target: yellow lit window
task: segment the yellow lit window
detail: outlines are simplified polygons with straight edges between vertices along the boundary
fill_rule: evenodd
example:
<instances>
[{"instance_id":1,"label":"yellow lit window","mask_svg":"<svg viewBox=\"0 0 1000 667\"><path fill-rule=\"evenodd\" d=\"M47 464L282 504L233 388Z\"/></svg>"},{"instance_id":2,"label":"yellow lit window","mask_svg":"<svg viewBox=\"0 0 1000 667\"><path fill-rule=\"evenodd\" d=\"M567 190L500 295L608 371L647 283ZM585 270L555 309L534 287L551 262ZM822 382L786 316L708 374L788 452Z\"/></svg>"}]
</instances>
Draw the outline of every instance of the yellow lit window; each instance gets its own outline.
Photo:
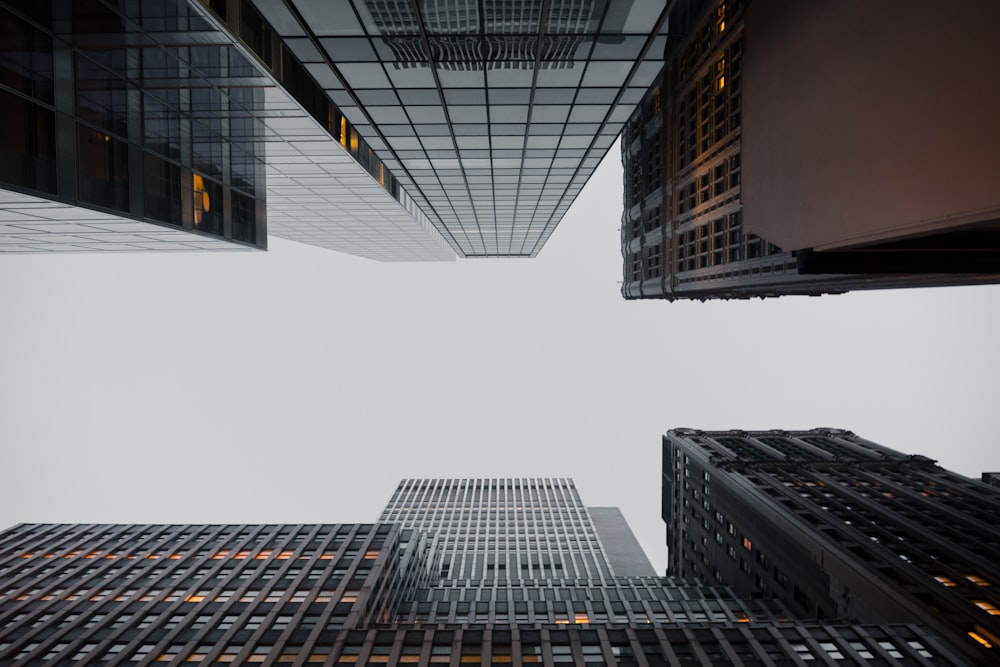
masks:
<instances>
[{"instance_id":1,"label":"yellow lit window","mask_svg":"<svg viewBox=\"0 0 1000 667\"><path fill-rule=\"evenodd\" d=\"M587 613L575 613L574 620L576 624L586 624L590 622L589 617Z\"/></svg>"},{"instance_id":2,"label":"yellow lit window","mask_svg":"<svg viewBox=\"0 0 1000 667\"><path fill-rule=\"evenodd\" d=\"M985 587L991 586L991 582L978 575L973 574L965 575L967 579L978 586Z\"/></svg>"},{"instance_id":3,"label":"yellow lit window","mask_svg":"<svg viewBox=\"0 0 1000 667\"><path fill-rule=\"evenodd\" d=\"M939 575L941 576L935 576L934 579L943 585L947 587L953 587L957 584L947 576Z\"/></svg>"},{"instance_id":4,"label":"yellow lit window","mask_svg":"<svg viewBox=\"0 0 1000 667\"><path fill-rule=\"evenodd\" d=\"M987 649L992 648L992 644L991 644L985 639L981 636L974 632L969 631L968 634L970 637L982 645Z\"/></svg>"},{"instance_id":5,"label":"yellow lit window","mask_svg":"<svg viewBox=\"0 0 1000 667\"><path fill-rule=\"evenodd\" d=\"M340 142L342 146L347 147L347 126L345 117L341 117L340 138Z\"/></svg>"},{"instance_id":6,"label":"yellow lit window","mask_svg":"<svg viewBox=\"0 0 1000 667\"><path fill-rule=\"evenodd\" d=\"M319 556L319 559L324 560L330 560L334 558L336 554L332 553L324 553Z\"/></svg>"},{"instance_id":7,"label":"yellow lit window","mask_svg":"<svg viewBox=\"0 0 1000 667\"><path fill-rule=\"evenodd\" d=\"M981 609L987 612L988 614L996 616L1000 615L1000 608L998 608L990 602L983 600L973 600L974 604Z\"/></svg>"},{"instance_id":8,"label":"yellow lit window","mask_svg":"<svg viewBox=\"0 0 1000 667\"><path fill-rule=\"evenodd\" d=\"M211 205L209 194L206 190L203 177L194 173L192 181L192 187L194 199L194 225L200 224L205 213L210 211Z\"/></svg>"},{"instance_id":9,"label":"yellow lit window","mask_svg":"<svg viewBox=\"0 0 1000 667\"><path fill-rule=\"evenodd\" d=\"M261 551L255 558L259 560L261 560L266 559L270 557L272 553L270 550L264 550L266 551Z\"/></svg>"},{"instance_id":10,"label":"yellow lit window","mask_svg":"<svg viewBox=\"0 0 1000 667\"><path fill-rule=\"evenodd\" d=\"M381 551L376 549L374 550L367 550L364 556L364 559L376 559Z\"/></svg>"},{"instance_id":11,"label":"yellow lit window","mask_svg":"<svg viewBox=\"0 0 1000 667\"><path fill-rule=\"evenodd\" d=\"M202 595L193 595L186 596L185 602L203 602L206 596Z\"/></svg>"},{"instance_id":12,"label":"yellow lit window","mask_svg":"<svg viewBox=\"0 0 1000 667\"><path fill-rule=\"evenodd\" d=\"M292 551L281 551L276 557L277 559L282 560L286 560L291 558L292 556Z\"/></svg>"}]
</instances>

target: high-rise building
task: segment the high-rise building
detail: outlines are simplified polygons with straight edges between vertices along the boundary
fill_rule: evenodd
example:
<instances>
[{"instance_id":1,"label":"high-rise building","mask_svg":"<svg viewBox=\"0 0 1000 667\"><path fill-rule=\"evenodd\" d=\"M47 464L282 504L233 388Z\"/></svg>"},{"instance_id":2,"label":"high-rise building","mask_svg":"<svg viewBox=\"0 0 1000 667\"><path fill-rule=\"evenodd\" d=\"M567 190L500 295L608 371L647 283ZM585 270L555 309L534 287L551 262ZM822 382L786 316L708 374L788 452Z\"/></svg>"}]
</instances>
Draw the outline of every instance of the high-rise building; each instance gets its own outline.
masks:
<instances>
[{"instance_id":1,"label":"high-rise building","mask_svg":"<svg viewBox=\"0 0 1000 667\"><path fill-rule=\"evenodd\" d=\"M588 664L633 667L701 666L780 667L808 662L864 665L969 664L936 638L913 624L857 625L793 621L781 604L773 600L742 600L726 587L709 587L687 580L652 576L627 526L618 525L617 511L607 507L591 520L569 479L453 480L403 480L382 515L395 523L321 525L21 525L0 533L0 665L363 664ZM618 569L638 569L642 576L622 576Z\"/></svg>"},{"instance_id":2,"label":"high-rise building","mask_svg":"<svg viewBox=\"0 0 1000 667\"><path fill-rule=\"evenodd\" d=\"M978 0L943 20L935 2L841 3L819 7L771 0L692 0L675 4L669 19L672 33L685 36L669 42L663 71L622 132L622 158L625 170L624 211L622 223L623 295L627 298L704 299L834 293L851 290L1000 282L1000 191L995 187L1000 175L993 153L1000 137L992 120L1000 110L1000 88L981 85L995 40L987 27L1000 21L1000 6L988 0Z\"/></svg>"},{"instance_id":3,"label":"high-rise building","mask_svg":"<svg viewBox=\"0 0 1000 667\"><path fill-rule=\"evenodd\" d=\"M572 479L408 479L401 482L378 520L437 536L443 577L458 580L574 578L604 580L619 574L654 576L655 572L617 508L598 509L596 523L580 499ZM604 536L612 539L613 550L606 550ZM605 526L605 536L600 535L597 526Z\"/></svg>"},{"instance_id":4,"label":"high-rise building","mask_svg":"<svg viewBox=\"0 0 1000 667\"><path fill-rule=\"evenodd\" d=\"M666 0L443 1L352 0L333 4L311 0L170 0L138 3L4 0L0 10L5 47L0 60L0 104L10 129L0 140L0 251L15 252L264 248L267 234L381 260L438 260L477 256L533 256L539 252L659 71L666 42Z\"/></svg>"},{"instance_id":5,"label":"high-rise building","mask_svg":"<svg viewBox=\"0 0 1000 667\"><path fill-rule=\"evenodd\" d=\"M663 517L667 525L668 574L731 587L742 597L778 598L797 617L868 623L917 622L934 631L978 665L996 665L1000 649L1000 489L943 469L924 456L903 454L839 429L816 429L808 431L708 431L675 428L663 436Z\"/></svg>"}]
</instances>

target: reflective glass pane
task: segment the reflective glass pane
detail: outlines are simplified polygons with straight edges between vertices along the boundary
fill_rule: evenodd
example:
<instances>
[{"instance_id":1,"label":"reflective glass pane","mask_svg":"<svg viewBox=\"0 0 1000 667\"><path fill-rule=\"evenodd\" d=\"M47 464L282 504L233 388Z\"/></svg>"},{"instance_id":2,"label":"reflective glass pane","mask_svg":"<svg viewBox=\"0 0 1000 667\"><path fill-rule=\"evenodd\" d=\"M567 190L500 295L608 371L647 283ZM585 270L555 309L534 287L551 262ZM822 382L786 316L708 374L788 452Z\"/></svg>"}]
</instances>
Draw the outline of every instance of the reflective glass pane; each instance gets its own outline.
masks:
<instances>
[{"instance_id":1,"label":"reflective glass pane","mask_svg":"<svg viewBox=\"0 0 1000 667\"><path fill-rule=\"evenodd\" d=\"M110 136L78 124L77 131L78 197L83 202L121 211L129 211L128 193L129 187L128 152L126 144Z\"/></svg>"}]
</instances>

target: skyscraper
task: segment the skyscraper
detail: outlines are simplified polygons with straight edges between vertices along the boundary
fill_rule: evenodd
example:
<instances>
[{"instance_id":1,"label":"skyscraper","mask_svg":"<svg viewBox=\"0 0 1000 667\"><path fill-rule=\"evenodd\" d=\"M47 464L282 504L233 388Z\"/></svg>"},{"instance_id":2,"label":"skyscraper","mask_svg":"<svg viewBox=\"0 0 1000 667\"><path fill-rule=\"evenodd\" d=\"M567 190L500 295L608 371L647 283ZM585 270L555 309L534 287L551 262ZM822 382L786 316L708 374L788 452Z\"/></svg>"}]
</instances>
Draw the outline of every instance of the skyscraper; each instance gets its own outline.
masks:
<instances>
[{"instance_id":1,"label":"skyscraper","mask_svg":"<svg viewBox=\"0 0 1000 667\"><path fill-rule=\"evenodd\" d=\"M629 574L654 577L655 573L620 513L611 520L596 524L580 499L572 479L411 479L402 481L380 517L379 522L394 523L436 536L442 560L442 577L471 580L571 578L605 580L618 573L595 525L607 525L609 531L618 528L622 531L614 536L615 558ZM607 510L598 510L598 516L604 517Z\"/></svg>"},{"instance_id":2,"label":"skyscraper","mask_svg":"<svg viewBox=\"0 0 1000 667\"><path fill-rule=\"evenodd\" d=\"M939 634L970 659L982 665L996 665L1000 639L1000 489L940 468L927 457L903 454L841 430L781 431L704 431L676 428L664 436L663 518L667 524L668 574L732 587L741 596L778 598L798 617L870 623L909 621L921 623Z\"/></svg>"},{"instance_id":3,"label":"skyscraper","mask_svg":"<svg viewBox=\"0 0 1000 667\"><path fill-rule=\"evenodd\" d=\"M594 529L616 512L591 522L569 479L454 480L403 480L382 515L398 523L322 525L22 525L0 533L0 664L349 664L599 664L637 667L797 665L800 660L849 660L851 664L916 664L955 665L968 664L935 638L910 625L854 625L792 622L783 607L773 600L740 600L729 589L652 576L618 576L617 566L641 568L627 525ZM604 539L624 537L622 545L604 548Z\"/></svg>"},{"instance_id":4,"label":"skyscraper","mask_svg":"<svg viewBox=\"0 0 1000 667\"><path fill-rule=\"evenodd\" d=\"M132 3L46 1L0 3L0 19L7 45L0 62L0 102L13 128L2 139L0 251L177 250L265 247L267 234L381 260L438 260L464 256L535 256L613 142L662 65L666 26L666 0L577 0L508 2L355 0L334 5L310 0L178 0Z\"/></svg>"},{"instance_id":5,"label":"skyscraper","mask_svg":"<svg viewBox=\"0 0 1000 667\"><path fill-rule=\"evenodd\" d=\"M997 3L977 1L942 21L938 5L929 1L808 7L773 1L695 0L675 4L669 19L672 33L685 36L669 42L665 68L623 131L622 158L625 169L625 210L622 221L623 295L627 298L704 299L836 293L850 290L1000 282L1000 197L995 186L1000 176L993 153L999 137L992 119L1000 109L1000 90L979 85L994 40L986 27L1000 20Z\"/></svg>"}]
</instances>

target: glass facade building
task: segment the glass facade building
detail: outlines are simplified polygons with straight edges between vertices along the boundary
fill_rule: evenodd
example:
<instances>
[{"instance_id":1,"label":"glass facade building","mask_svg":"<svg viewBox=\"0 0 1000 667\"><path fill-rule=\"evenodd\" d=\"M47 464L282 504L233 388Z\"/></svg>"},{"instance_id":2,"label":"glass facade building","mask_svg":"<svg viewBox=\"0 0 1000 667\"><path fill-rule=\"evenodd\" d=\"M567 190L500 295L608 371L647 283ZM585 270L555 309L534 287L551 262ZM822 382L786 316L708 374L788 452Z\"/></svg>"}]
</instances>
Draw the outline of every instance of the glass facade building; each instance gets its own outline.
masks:
<instances>
[{"instance_id":1,"label":"glass facade building","mask_svg":"<svg viewBox=\"0 0 1000 667\"><path fill-rule=\"evenodd\" d=\"M795 621L778 601L739 598L728 588L668 577L618 575L614 569L623 553L637 548L628 530L600 531L581 504L570 479L403 480L382 515L396 523L301 525L20 525L0 533L0 665L113 665L194 664L335 665L586 664L628 667L781 667L804 664L915 665L969 665L933 636L913 624L863 625ZM624 536L624 544L602 549L603 540ZM510 563L509 568L478 567L478 562Z\"/></svg>"},{"instance_id":2,"label":"glass facade building","mask_svg":"<svg viewBox=\"0 0 1000 667\"><path fill-rule=\"evenodd\" d=\"M579 0L508 2L458 0L430 3L366 0L332 3L303 0L178 0L127 3L11 0L0 4L0 25L7 45L0 57L0 105L17 130L2 139L0 252L227 248L219 240L262 249L271 235L383 260L438 260L464 256L534 256L543 246L661 68L667 29L665 0Z\"/></svg>"},{"instance_id":3,"label":"glass facade building","mask_svg":"<svg viewBox=\"0 0 1000 667\"><path fill-rule=\"evenodd\" d=\"M667 524L668 574L733 587L739 596L778 599L798 617L868 623L917 622L933 630L977 665L995 665L1000 651L1000 544L1000 489L940 468L924 456L903 454L839 429L815 429L808 431L706 431L675 428L663 437L663 518Z\"/></svg>"}]
</instances>

